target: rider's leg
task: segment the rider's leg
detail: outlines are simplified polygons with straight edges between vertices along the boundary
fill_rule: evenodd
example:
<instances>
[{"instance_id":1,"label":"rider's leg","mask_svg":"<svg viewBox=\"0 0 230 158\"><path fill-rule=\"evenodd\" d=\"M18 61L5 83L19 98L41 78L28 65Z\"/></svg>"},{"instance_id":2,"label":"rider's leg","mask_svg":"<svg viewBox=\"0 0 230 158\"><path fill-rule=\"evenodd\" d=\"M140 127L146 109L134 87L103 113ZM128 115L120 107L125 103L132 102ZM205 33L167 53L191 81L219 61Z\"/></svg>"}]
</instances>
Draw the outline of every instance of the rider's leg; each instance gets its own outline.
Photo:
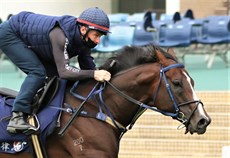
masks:
<instances>
[{"instance_id":1,"label":"rider's leg","mask_svg":"<svg viewBox=\"0 0 230 158\"><path fill-rule=\"evenodd\" d=\"M20 68L23 72L27 74L27 76L22 84L19 92L14 102L13 110L13 116L10 121L7 130L12 133L19 131L24 131L35 127L28 124L26 120L26 115L31 114L32 110L31 104L36 93L43 85L45 81L46 73L45 69L43 65L40 61L36 54L30 49L27 46L11 29L9 25L5 24L6 25L2 27L0 24L0 48L14 64Z\"/></svg>"}]
</instances>

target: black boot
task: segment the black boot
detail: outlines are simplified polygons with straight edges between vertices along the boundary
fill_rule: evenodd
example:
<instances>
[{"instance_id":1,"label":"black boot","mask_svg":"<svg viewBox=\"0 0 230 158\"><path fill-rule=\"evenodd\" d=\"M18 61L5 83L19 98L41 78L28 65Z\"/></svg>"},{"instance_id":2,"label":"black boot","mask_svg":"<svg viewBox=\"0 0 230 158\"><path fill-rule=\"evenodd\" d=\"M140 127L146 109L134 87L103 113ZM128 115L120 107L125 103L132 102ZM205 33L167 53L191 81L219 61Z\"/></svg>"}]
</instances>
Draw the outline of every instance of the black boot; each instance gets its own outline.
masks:
<instances>
[{"instance_id":1,"label":"black boot","mask_svg":"<svg viewBox=\"0 0 230 158\"><path fill-rule=\"evenodd\" d=\"M35 131L37 130L36 127L33 126L28 123L27 122L25 118L24 119L24 114L21 112L13 112L13 115L9 122L8 126L7 127L7 131L10 133L20 133L25 132L29 130L33 130Z\"/></svg>"}]
</instances>

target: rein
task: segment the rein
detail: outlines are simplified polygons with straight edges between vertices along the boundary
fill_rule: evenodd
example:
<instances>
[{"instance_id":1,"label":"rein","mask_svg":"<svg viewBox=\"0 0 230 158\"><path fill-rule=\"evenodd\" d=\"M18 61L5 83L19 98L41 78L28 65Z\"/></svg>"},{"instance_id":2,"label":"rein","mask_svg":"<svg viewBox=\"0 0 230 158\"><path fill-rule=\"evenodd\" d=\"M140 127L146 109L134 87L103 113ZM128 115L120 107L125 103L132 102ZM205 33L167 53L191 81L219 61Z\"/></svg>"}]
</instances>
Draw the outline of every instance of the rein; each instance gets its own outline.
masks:
<instances>
[{"instance_id":1,"label":"rein","mask_svg":"<svg viewBox=\"0 0 230 158\"><path fill-rule=\"evenodd\" d=\"M132 128L138 118L148 109L155 111L167 116L171 116L173 119L177 119L178 121L182 122L182 125L187 128L193 115L197 109L197 108L199 104L203 104L200 100L196 100L188 101L183 103L177 104L172 93L171 89L166 77L165 72L171 69L176 68L183 68L184 66L183 64L177 63L172 65L171 65L160 69L160 78L158 86L156 92L154 93L153 100L155 102L157 95L159 91L162 80L164 79L165 85L170 98L173 104L175 111L176 112L168 112L160 110L155 107L152 107L137 100L133 98L122 92L117 88L110 82L109 81L102 83L97 82L97 83L87 97L84 97L78 94L74 93L74 89L78 86L79 81L75 82L75 83L71 89L71 94L75 97L83 101L80 107L77 111L75 111L72 117L61 132L59 132L59 135L63 135L65 131L70 125L77 115L81 115L82 110L83 105L89 98L93 98L96 103L97 103L99 110L99 111L96 116L96 119L106 122L120 130L121 133L120 138L124 135L123 134ZM125 127L114 119L112 115L104 101L102 95L102 93L107 84L109 86L118 94L130 102L134 104L139 106L139 108L133 118L128 127ZM187 119L184 114L184 113L180 111L180 107L183 106L191 104L192 103L196 103L196 107L193 110L191 114ZM108 115L104 114L102 109L103 107ZM96 97L98 94L99 101L99 103ZM125 73L120 73L115 76ZM135 68L131 68L132 71ZM97 90L96 87L100 87ZM79 110L80 108L81 110L80 112ZM181 125L177 128L181 127Z\"/></svg>"}]
</instances>

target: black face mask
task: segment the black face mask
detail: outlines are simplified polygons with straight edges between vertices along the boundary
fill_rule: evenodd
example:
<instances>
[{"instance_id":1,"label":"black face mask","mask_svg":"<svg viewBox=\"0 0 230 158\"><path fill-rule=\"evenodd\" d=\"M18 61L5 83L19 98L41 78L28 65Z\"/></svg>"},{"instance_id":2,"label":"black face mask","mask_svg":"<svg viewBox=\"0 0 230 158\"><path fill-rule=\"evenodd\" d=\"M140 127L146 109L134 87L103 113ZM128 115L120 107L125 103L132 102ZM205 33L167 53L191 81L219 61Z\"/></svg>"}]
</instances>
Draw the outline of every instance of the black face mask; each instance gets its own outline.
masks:
<instances>
[{"instance_id":1,"label":"black face mask","mask_svg":"<svg viewBox=\"0 0 230 158\"><path fill-rule=\"evenodd\" d=\"M84 40L86 39L84 38L83 42L85 46L91 49L92 48L96 47L98 45L94 42L88 37L88 41Z\"/></svg>"}]
</instances>

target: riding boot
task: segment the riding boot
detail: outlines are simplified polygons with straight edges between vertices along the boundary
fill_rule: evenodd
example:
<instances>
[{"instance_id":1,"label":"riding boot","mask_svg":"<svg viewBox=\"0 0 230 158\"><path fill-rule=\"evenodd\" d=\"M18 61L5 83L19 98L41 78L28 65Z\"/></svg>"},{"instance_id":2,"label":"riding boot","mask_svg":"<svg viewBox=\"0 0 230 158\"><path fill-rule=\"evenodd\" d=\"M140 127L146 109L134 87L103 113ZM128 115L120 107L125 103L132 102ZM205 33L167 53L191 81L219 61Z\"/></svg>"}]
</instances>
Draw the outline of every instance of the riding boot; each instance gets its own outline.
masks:
<instances>
[{"instance_id":1,"label":"riding boot","mask_svg":"<svg viewBox=\"0 0 230 158\"><path fill-rule=\"evenodd\" d=\"M28 123L27 122L23 113L21 112L13 112L13 115L9 122L8 126L7 127L7 131L10 133L20 133L25 132L30 130L35 131L37 130L36 127L33 126Z\"/></svg>"}]
</instances>

